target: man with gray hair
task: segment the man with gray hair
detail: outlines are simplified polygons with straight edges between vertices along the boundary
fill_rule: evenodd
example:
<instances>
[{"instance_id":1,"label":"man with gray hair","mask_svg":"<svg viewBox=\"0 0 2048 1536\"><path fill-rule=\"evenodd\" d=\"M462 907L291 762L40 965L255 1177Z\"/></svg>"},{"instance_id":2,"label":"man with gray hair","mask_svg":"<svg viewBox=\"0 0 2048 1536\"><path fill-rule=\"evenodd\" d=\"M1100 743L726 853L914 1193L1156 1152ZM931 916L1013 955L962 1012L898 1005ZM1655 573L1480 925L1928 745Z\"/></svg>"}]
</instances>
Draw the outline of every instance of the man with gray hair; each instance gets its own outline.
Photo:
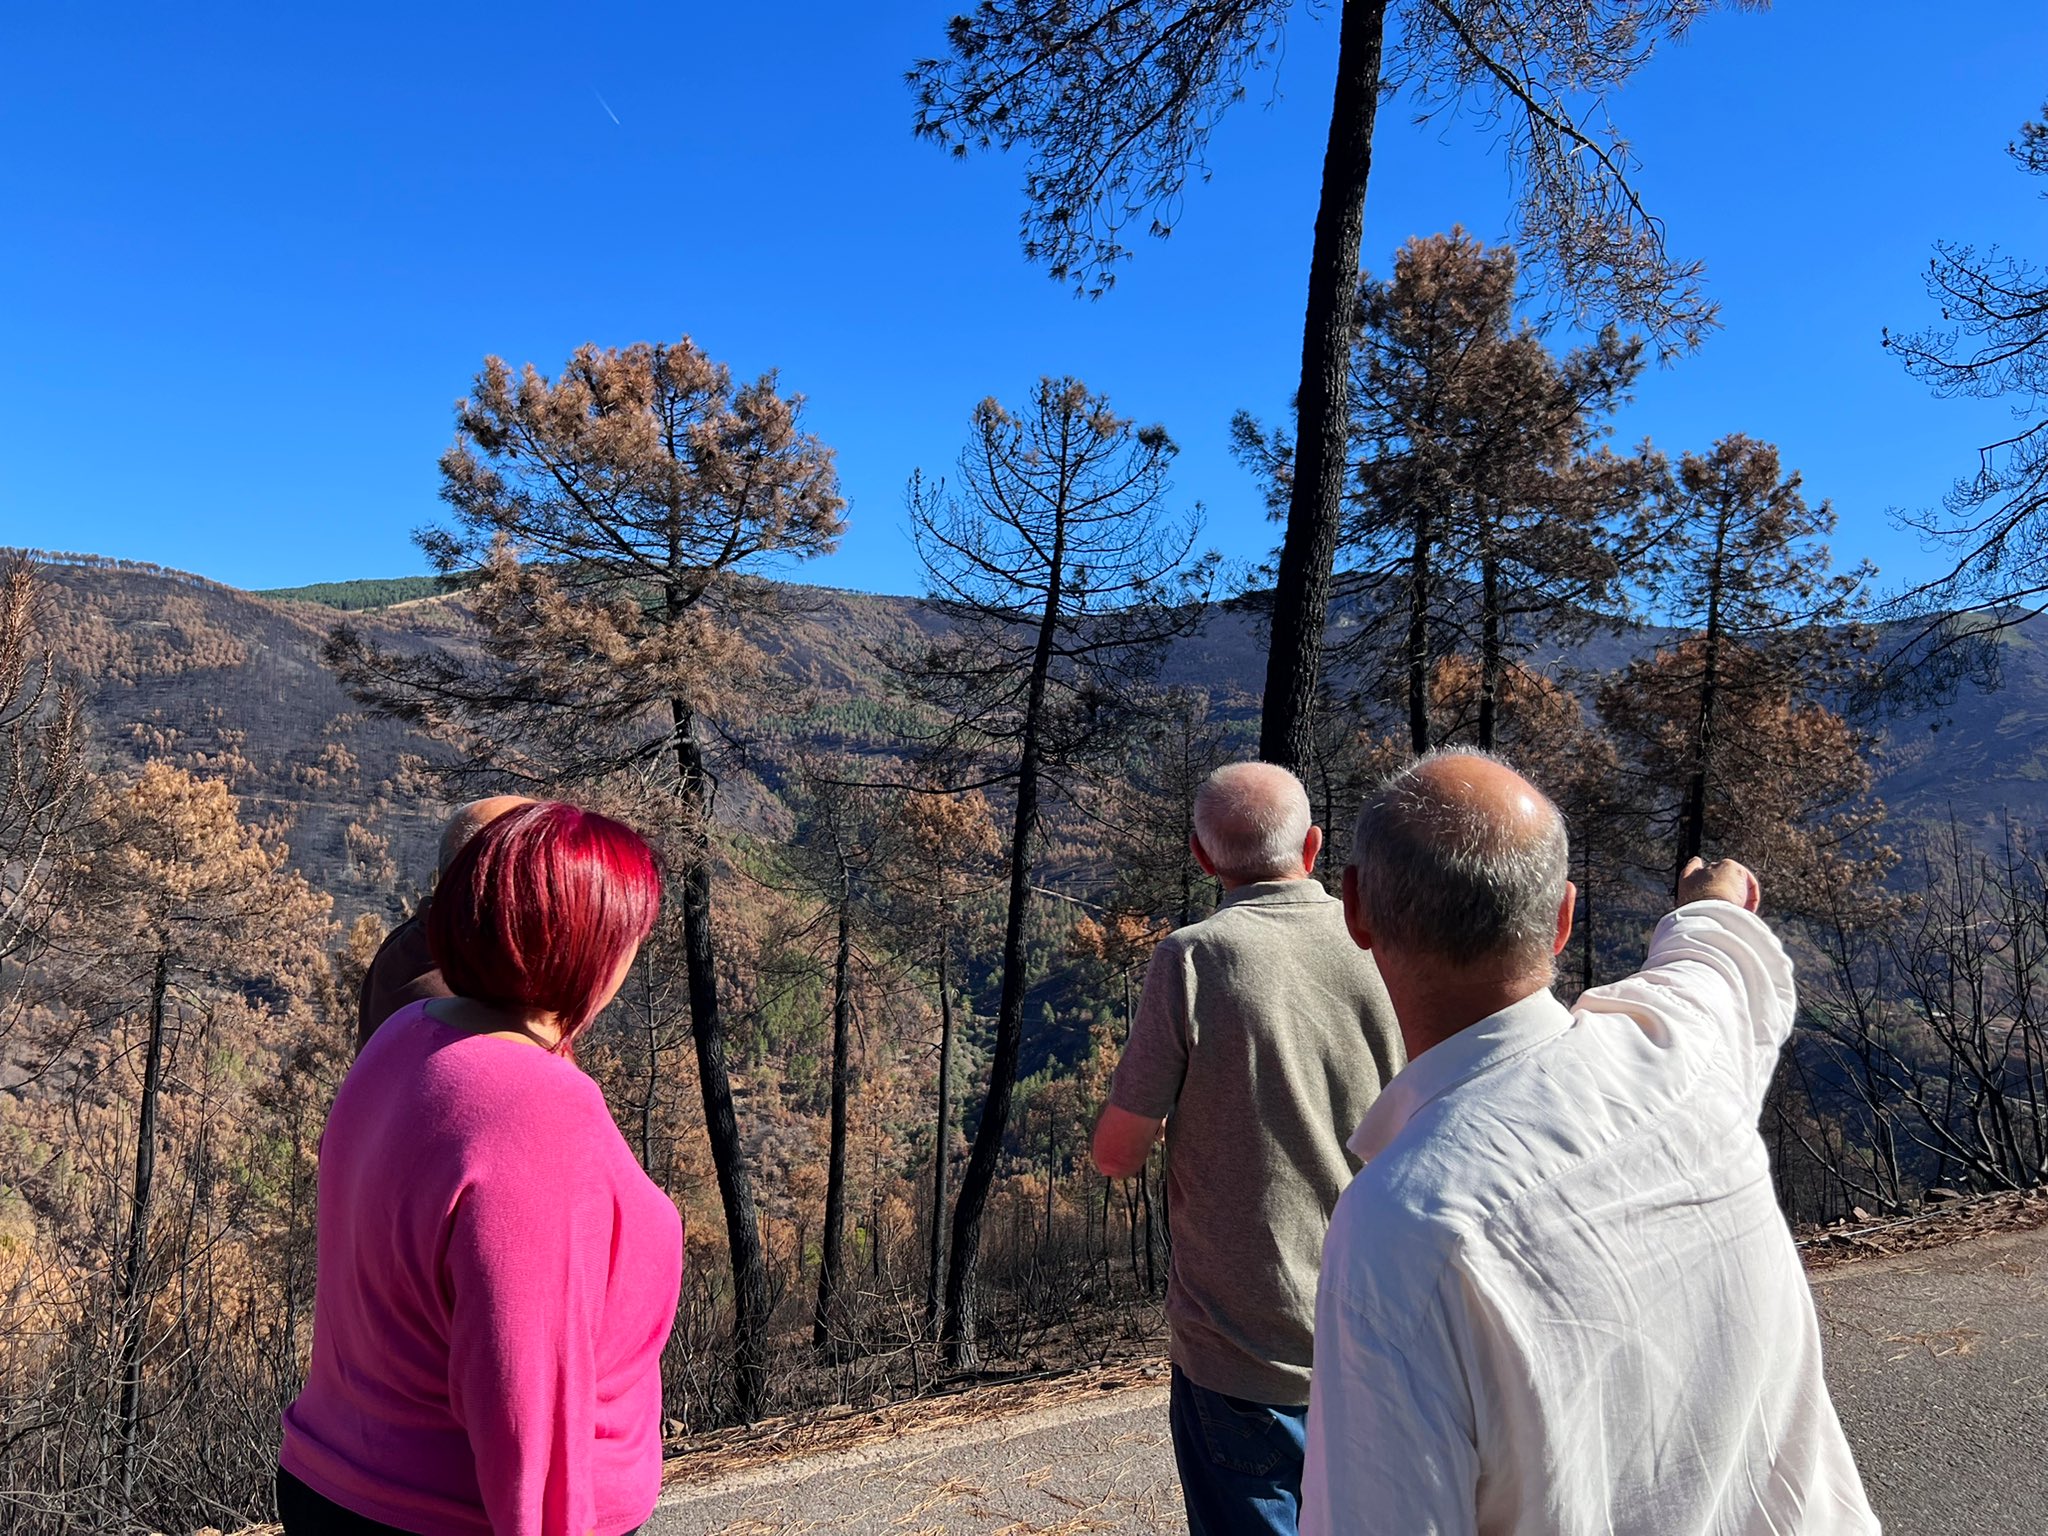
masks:
<instances>
[{"instance_id":1,"label":"man with gray hair","mask_svg":"<svg viewBox=\"0 0 2048 1536\"><path fill-rule=\"evenodd\" d=\"M1403 1059L1392 1010L1373 963L1346 938L1341 905L1311 876L1323 842L1300 781L1272 764L1240 763L1216 770L1196 794L1191 852L1225 892L1218 912L1163 938L1151 958L1141 1002L1093 1139L1094 1160L1102 1173L1117 1179L1138 1172L1164 1127L1172 1240L1167 1304L1172 1356L1171 1427L1191 1536L1223 1536L1296 1530L1318 1262L1331 1211L1354 1170L1343 1139Z\"/></svg>"},{"instance_id":2,"label":"man with gray hair","mask_svg":"<svg viewBox=\"0 0 2048 1536\"><path fill-rule=\"evenodd\" d=\"M1548 799L1501 761L1477 754L1431 754L1390 778L1361 809L1344 902L1352 937L1375 955L1398 1016L1410 1062L1365 1116L1350 1144L1365 1166L1342 1197L1324 1248L1301 1526L1313 1534L1396 1532L1404 1536L1665 1536L1669 1533L1864 1533L1878 1530L1825 1386L1812 1296L1773 1189L1757 1118L1795 1007L1791 963L1757 914L1759 884L1739 863L1690 861L1640 973L1562 1006L1548 989L1574 914L1565 825Z\"/></svg>"}]
</instances>

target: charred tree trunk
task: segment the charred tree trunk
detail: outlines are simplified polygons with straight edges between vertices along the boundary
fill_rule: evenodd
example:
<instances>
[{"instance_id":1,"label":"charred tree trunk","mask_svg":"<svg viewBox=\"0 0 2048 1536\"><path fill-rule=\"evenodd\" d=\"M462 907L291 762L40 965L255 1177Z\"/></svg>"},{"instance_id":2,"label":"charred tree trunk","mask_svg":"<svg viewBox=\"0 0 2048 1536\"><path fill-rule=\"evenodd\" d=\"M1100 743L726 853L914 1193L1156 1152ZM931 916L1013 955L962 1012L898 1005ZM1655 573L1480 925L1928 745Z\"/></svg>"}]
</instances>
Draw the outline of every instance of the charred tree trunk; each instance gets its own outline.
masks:
<instances>
[{"instance_id":1,"label":"charred tree trunk","mask_svg":"<svg viewBox=\"0 0 2048 1536\"><path fill-rule=\"evenodd\" d=\"M1007 1129L1020 1052L1026 985L1026 925L1031 899L1031 874L1039 821L1040 739L1053 646L1064 597L1066 526L1063 515L1056 531L1025 708L1010 855L1010 874L996 1034L987 1095L962 1182L954 1218L943 1336L947 1364L955 1369L971 1368L979 1361L976 1345L980 1227Z\"/></svg>"},{"instance_id":2,"label":"charred tree trunk","mask_svg":"<svg viewBox=\"0 0 2048 1536\"><path fill-rule=\"evenodd\" d=\"M1709 775L1716 746L1715 727L1720 685L1720 653L1723 640L1721 612L1730 517L1724 505L1717 524L1715 550L1708 578L1708 612L1703 638L1700 694L1693 739L1693 769L1686 788L1673 871L1674 889L1679 875L1691 858L1704 855Z\"/></svg>"},{"instance_id":3,"label":"charred tree trunk","mask_svg":"<svg viewBox=\"0 0 2048 1536\"><path fill-rule=\"evenodd\" d=\"M690 706L680 699L671 703L681 795L689 822L689 849L681 883L686 976L707 1133L710 1141L728 1235L735 1296L735 1372L738 1411L745 1420L757 1419L765 1406L766 1350L769 1292L756 1209L729 1080L712 929L712 881L708 826L711 813L709 779Z\"/></svg>"},{"instance_id":4,"label":"charred tree trunk","mask_svg":"<svg viewBox=\"0 0 2048 1536\"><path fill-rule=\"evenodd\" d=\"M1056 1136L1056 1109L1049 1101L1047 1107L1047 1179L1045 1195L1045 1212L1044 1245L1047 1256L1051 1254L1053 1240L1054 1196L1058 1152Z\"/></svg>"},{"instance_id":5,"label":"charred tree trunk","mask_svg":"<svg viewBox=\"0 0 2048 1536\"><path fill-rule=\"evenodd\" d=\"M884 1208L880 1150L878 1144L874 1150L870 1199L870 1276L879 1283L884 1272Z\"/></svg>"},{"instance_id":6,"label":"charred tree trunk","mask_svg":"<svg viewBox=\"0 0 2048 1536\"><path fill-rule=\"evenodd\" d=\"M1114 1181L1104 1177L1102 1187L1103 1200L1101 1204L1098 1237L1103 1281L1106 1289L1111 1280L1112 1260L1110 1244L1114 1189Z\"/></svg>"},{"instance_id":7,"label":"charred tree trunk","mask_svg":"<svg viewBox=\"0 0 2048 1536\"><path fill-rule=\"evenodd\" d=\"M646 1075L640 1119L640 1154L643 1170L651 1178L655 1177L653 1150L655 1111L659 1085L660 1058L651 953L643 946L641 964L644 999L644 1026L647 1052Z\"/></svg>"},{"instance_id":8,"label":"charred tree trunk","mask_svg":"<svg viewBox=\"0 0 2048 1536\"><path fill-rule=\"evenodd\" d=\"M1483 751L1492 751L1496 748L1498 699L1503 669L1503 624L1500 606L1498 561L1489 553L1482 560L1481 584L1482 590L1480 691L1478 705L1478 746Z\"/></svg>"},{"instance_id":9,"label":"charred tree trunk","mask_svg":"<svg viewBox=\"0 0 2048 1536\"><path fill-rule=\"evenodd\" d=\"M1594 910L1592 895L1593 862L1590 825L1580 839L1580 854L1581 866L1576 915L1582 941L1582 991L1589 990L1594 986L1595 960Z\"/></svg>"},{"instance_id":10,"label":"charred tree trunk","mask_svg":"<svg viewBox=\"0 0 2048 1536\"><path fill-rule=\"evenodd\" d=\"M1431 562L1432 518L1425 512L1418 511L1413 532L1414 541L1409 564L1409 623L1405 647L1408 679L1408 707L1412 750L1419 755L1431 750L1429 609L1432 577Z\"/></svg>"},{"instance_id":11,"label":"charred tree trunk","mask_svg":"<svg viewBox=\"0 0 2048 1536\"><path fill-rule=\"evenodd\" d=\"M1145 1286L1148 1295L1156 1294L1157 1287L1153 1204L1148 1164L1139 1169L1139 1197L1144 1223L1144 1240Z\"/></svg>"},{"instance_id":12,"label":"charred tree trunk","mask_svg":"<svg viewBox=\"0 0 2048 1536\"><path fill-rule=\"evenodd\" d=\"M1121 1181L1127 1226L1127 1245L1130 1272L1134 1282L1141 1273L1138 1252L1139 1216L1139 1196L1131 1181L1127 1179Z\"/></svg>"},{"instance_id":13,"label":"charred tree trunk","mask_svg":"<svg viewBox=\"0 0 2048 1536\"><path fill-rule=\"evenodd\" d=\"M1260 746L1260 757L1300 772L1310 760L1313 702L1320 679L1330 586L1338 540L1350 412L1350 367L1359 324L1357 290L1363 223L1388 0L1347 0L1343 8L1338 69L1309 277L1297 414L1296 456L1290 504L1277 578Z\"/></svg>"},{"instance_id":14,"label":"charred tree trunk","mask_svg":"<svg viewBox=\"0 0 2048 1536\"><path fill-rule=\"evenodd\" d=\"M124 1504L133 1498L136 1477L140 1414L141 1375L147 1307L143 1294L154 1181L158 1110L161 1085L169 964L167 956L158 955L153 971L143 1085L138 1115L136 1152L130 1215L119 1291L122 1333L117 1411L119 1478Z\"/></svg>"},{"instance_id":15,"label":"charred tree trunk","mask_svg":"<svg viewBox=\"0 0 2048 1536\"><path fill-rule=\"evenodd\" d=\"M937 972L941 1027L933 1169L933 1194L928 1259L926 1313L928 1325L935 1326L941 1321L945 1233L950 1155L951 1086L953 1070L954 1030L948 971L949 945L943 931L937 957Z\"/></svg>"},{"instance_id":16,"label":"charred tree trunk","mask_svg":"<svg viewBox=\"0 0 2048 1536\"><path fill-rule=\"evenodd\" d=\"M834 970L831 1089L828 1169L821 1269L814 1317L813 1346L824 1348L831 1337L831 1322L838 1305L843 1259L848 1072L849 1068L852 874L842 857Z\"/></svg>"}]
</instances>

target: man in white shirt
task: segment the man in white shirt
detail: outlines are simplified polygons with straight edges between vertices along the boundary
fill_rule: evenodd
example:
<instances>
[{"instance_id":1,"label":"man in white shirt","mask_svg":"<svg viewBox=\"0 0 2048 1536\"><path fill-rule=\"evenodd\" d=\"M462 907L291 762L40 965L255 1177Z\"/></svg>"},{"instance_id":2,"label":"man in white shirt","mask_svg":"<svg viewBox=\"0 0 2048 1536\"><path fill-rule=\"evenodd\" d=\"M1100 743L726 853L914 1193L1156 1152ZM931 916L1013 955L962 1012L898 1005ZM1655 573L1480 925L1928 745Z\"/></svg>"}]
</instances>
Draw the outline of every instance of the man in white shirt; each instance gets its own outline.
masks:
<instances>
[{"instance_id":1,"label":"man in white shirt","mask_svg":"<svg viewBox=\"0 0 2048 1536\"><path fill-rule=\"evenodd\" d=\"M1375 954L1410 1060L1366 1115L1350 1145L1366 1165L1341 1198L1325 1248L1318 1297L1301 1530L1309 1536L1375 1532L1395 1536L1652 1536L1876 1532L1877 1527L1824 1383L1812 1297L1774 1193L1756 1122L1794 1011L1792 965L1757 911L1758 883L1739 863L1689 864L1640 973L1561 1006L1548 990L1574 911L1564 824L1549 800L1502 762L1478 755L1432 754L1394 776L1362 808L1344 892L1353 939Z\"/></svg>"}]
</instances>

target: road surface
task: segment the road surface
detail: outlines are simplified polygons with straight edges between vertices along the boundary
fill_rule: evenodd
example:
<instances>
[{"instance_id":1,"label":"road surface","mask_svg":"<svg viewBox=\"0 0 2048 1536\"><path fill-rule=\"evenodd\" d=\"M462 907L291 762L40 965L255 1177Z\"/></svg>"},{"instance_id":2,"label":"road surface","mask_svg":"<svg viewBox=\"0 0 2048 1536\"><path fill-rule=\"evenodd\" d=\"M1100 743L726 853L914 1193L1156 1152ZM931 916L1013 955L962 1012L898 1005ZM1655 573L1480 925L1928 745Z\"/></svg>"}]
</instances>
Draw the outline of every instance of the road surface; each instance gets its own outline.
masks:
<instances>
[{"instance_id":1,"label":"road surface","mask_svg":"<svg viewBox=\"0 0 2048 1536\"><path fill-rule=\"evenodd\" d=\"M1894 1536L2048 1536L2048 1229L1972 1239L1953 1246L1856 1263L1815 1278L1831 1384L1873 1503ZM647 1536L826 1536L830 1533L900 1533L904 1536L1106 1536L1184 1532L1166 1424L1166 1388L1156 1380L1084 1401L894 1439L811 1459L759 1468L670 1492L645 1530Z\"/></svg>"}]
</instances>

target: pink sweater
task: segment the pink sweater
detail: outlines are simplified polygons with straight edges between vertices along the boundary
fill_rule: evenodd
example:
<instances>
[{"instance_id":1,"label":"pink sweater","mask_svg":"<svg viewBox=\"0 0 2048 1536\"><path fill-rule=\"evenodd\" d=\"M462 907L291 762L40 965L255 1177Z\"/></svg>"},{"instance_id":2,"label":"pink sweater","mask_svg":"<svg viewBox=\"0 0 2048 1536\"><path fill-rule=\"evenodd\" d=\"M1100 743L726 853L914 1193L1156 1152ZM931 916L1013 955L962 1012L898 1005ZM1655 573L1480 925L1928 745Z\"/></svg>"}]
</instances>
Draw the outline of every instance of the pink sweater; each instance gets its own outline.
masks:
<instances>
[{"instance_id":1,"label":"pink sweater","mask_svg":"<svg viewBox=\"0 0 2048 1536\"><path fill-rule=\"evenodd\" d=\"M675 1207L636 1165L593 1081L574 1065L523 1042L470 1035L438 1022L416 1003L399 1011L372 1037L339 1091L323 1137L319 1178L318 1269L312 1361L305 1389L283 1415L282 1466L311 1488L356 1513L410 1531L482 1536L615 1536L640 1524L653 1508L660 1482L661 1352L675 1316L682 1262L682 1226Z\"/></svg>"}]
</instances>

